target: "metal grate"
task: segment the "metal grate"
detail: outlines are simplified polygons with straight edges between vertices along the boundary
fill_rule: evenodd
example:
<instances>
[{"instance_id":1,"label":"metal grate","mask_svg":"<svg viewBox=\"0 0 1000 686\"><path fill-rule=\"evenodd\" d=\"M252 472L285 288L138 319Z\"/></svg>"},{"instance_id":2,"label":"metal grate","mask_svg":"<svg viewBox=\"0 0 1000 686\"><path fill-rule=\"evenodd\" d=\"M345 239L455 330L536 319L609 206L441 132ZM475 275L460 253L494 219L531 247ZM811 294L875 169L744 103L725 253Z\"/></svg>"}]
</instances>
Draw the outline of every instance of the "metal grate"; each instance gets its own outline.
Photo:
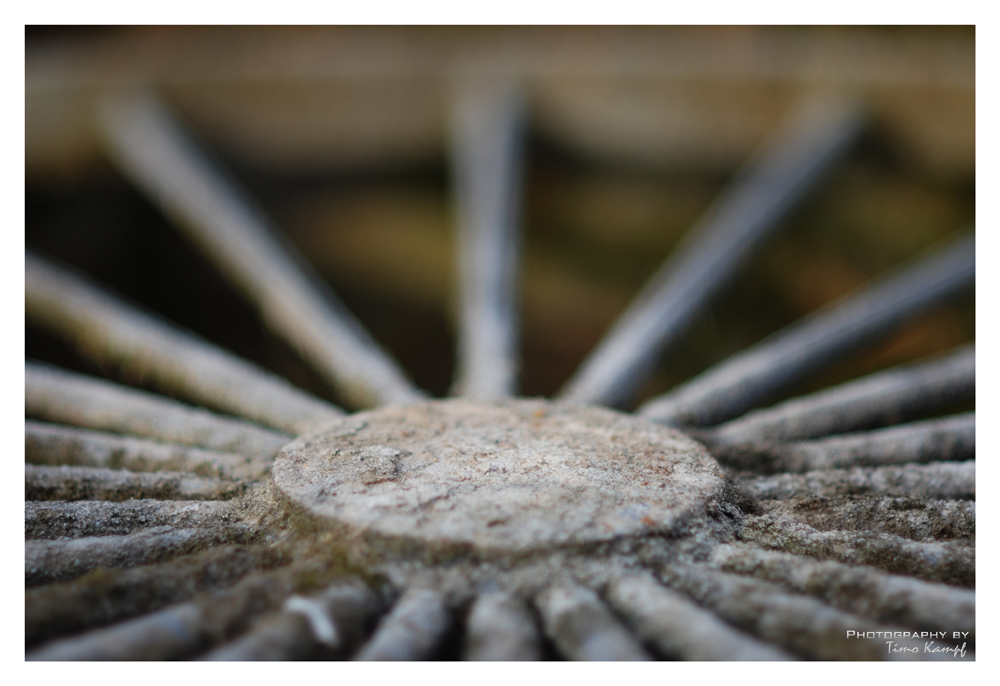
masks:
<instances>
[{"instance_id":1,"label":"metal grate","mask_svg":"<svg viewBox=\"0 0 1000 686\"><path fill-rule=\"evenodd\" d=\"M975 353L971 342L934 356L847 380L835 378L839 364L971 289L975 273L974 234L970 228L667 389L661 379L719 298L761 254L781 221L873 132L872 95L862 87L806 98L783 117L552 400L519 398L519 256L527 132L553 125L559 89L588 73L636 80L643 64L674 65L668 50L641 59L643 36L616 61L571 63L530 32L523 53L493 37L492 69L447 70L419 45L375 59L347 33L340 36L371 61L328 58L326 69L357 87L373 74L342 74L359 64L412 85L447 72L450 164L454 172L457 277L454 399L433 400L374 339L311 263L205 150L172 110L208 82L238 88L241 79L261 79L261 63L246 55L243 68L172 65L141 88L120 89L130 68L149 70L157 53L120 37L142 65L102 74L102 50L83 51L90 64L60 67L59 44L29 62L29 108L83 97L102 156L158 209L280 340L314 370L291 381L124 299L75 269L32 251L26 258L26 316L46 361L26 361L26 659L570 659L601 660L974 659L975 638ZM770 49L795 53L794 33L776 33ZM292 90L309 69L281 61ZM625 46L617 31L576 36ZM478 54L457 38L449 56ZM706 71L725 72L725 61L706 60ZM945 62L931 79L955 79ZM387 34L361 35L377 47Z\"/></svg>"}]
</instances>

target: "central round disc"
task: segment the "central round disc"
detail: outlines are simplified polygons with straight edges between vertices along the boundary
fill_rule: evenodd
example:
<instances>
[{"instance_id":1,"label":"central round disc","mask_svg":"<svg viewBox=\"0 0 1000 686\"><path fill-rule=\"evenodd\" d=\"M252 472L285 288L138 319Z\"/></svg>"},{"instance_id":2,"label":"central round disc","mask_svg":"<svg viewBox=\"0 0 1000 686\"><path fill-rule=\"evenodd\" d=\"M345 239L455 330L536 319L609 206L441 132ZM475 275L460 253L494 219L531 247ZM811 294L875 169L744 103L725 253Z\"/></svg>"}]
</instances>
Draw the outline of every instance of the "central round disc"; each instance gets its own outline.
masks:
<instances>
[{"instance_id":1,"label":"central round disc","mask_svg":"<svg viewBox=\"0 0 1000 686\"><path fill-rule=\"evenodd\" d=\"M457 399L387 407L353 415L321 431L303 436L281 450L273 469L274 485L296 506L315 519L328 520L353 536L399 539L436 548L454 545L501 553L517 553L547 547L593 543L629 536L674 532L713 499L721 498L724 478L718 465L699 444L674 430L612 410L537 400L478 402Z\"/></svg>"}]
</instances>

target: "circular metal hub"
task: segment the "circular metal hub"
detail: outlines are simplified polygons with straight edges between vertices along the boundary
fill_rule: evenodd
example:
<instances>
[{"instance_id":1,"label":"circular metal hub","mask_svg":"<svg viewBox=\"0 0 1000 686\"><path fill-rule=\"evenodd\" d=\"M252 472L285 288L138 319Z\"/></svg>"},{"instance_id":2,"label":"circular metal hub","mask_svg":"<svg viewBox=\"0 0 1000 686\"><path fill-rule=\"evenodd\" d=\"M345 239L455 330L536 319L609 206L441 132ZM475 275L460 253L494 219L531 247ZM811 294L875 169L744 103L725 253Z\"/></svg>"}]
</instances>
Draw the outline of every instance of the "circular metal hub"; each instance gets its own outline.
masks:
<instances>
[{"instance_id":1,"label":"circular metal hub","mask_svg":"<svg viewBox=\"0 0 1000 686\"><path fill-rule=\"evenodd\" d=\"M315 519L344 529L351 536L397 539L438 549L452 545L485 553L505 554L677 532L721 498L725 481L716 462L699 444L675 430L607 409L533 400L482 402L445 400L390 407L356 414L322 430L302 437L282 449L273 469L274 484L294 507Z\"/></svg>"}]
</instances>

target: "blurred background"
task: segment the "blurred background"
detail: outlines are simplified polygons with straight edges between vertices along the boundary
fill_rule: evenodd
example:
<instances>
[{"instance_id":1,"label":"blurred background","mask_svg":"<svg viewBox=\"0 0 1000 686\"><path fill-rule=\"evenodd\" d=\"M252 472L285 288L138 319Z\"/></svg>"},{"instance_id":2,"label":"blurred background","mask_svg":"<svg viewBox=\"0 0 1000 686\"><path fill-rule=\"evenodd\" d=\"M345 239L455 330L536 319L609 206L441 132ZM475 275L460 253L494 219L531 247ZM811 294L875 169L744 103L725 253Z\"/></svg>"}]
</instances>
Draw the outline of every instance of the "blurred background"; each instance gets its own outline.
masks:
<instances>
[{"instance_id":1,"label":"blurred background","mask_svg":"<svg viewBox=\"0 0 1000 686\"><path fill-rule=\"evenodd\" d=\"M644 389L639 400L657 394L864 283L900 262L961 233L975 220L975 35L973 27L502 27L26 28L26 245L69 265L125 297L336 402L337 396L291 349L258 321L250 305L105 161L93 130L93 104L104 91L151 84L201 143L264 208L380 343L396 357L419 386L442 396L451 385L454 359L454 204L447 149L449 112L457 84L483 78L514 78L524 86L528 109L522 224L521 303L522 395L551 395L562 385L740 166L800 101L822 91L860 96L870 113L866 133L722 294ZM975 339L974 296L970 294L918 319L884 342L825 372L797 394ZM27 327L26 356L117 379L117 370L98 370L57 340Z\"/></svg>"}]
</instances>

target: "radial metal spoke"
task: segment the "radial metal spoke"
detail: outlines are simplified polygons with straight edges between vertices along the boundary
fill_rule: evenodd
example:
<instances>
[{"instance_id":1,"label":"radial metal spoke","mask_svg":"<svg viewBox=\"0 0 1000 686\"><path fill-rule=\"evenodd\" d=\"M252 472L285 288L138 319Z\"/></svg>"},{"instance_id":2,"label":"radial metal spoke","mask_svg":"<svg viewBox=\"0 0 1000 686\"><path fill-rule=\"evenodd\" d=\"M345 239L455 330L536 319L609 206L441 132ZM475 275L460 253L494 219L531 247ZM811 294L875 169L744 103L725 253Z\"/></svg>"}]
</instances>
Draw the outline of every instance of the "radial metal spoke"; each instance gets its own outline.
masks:
<instances>
[{"instance_id":1,"label":"radial metal spoke","mask_svg":"<svg viewBox=\"0 0 1000 686\"><path fill-rule=\"evenodd\" d=\"M114 535L119 536L154 527L171 526L187 529L226 526L232 508L230 503L223 501L185 501L129 500L125 502L88 501L70 502L25 502L25 539L81 538L91 536Z\"/></svg>"},{"instance_id":2,"label":"radial metal spoke","mask_svg":"<svg viewBox=\"0 0 1000 686\"><path fill-rule=\"evenodd\" d=\"M713 425L734 418L766 402L776 394L872 341L956 293L973 285L975 274L975 236L968 235L932 256L882 278L862 291L851 294L720 363L666 394L650 400L641 407L639 415L663 423L697 426Z\"/></svg>"},{"instance_id":3,"label":"radial metal spoke","mask_svg":"<svg viewBox=\"0 0 1000 686\"><path fill-rule=\"evenodd\" d=\"M325 284L239 189L216 170L160 103L149 95L104 100L98 124L110 157L124 174L149 196L260 310L263 320L297 350L334 385L349 403L361 407L414 400L421 396L394 361L386 355Z\"/></svg>"},{"instance_id":4,"label":"radial metal spoke","mask_svg":"<svg viewBox=\"0 0 1000 686\"><path fill-rule=\"evenodd\" d=\"M728 190L720 196L668 259L559 394L571 401L626 406L663 353L678 340L715 294L728 283L789 210L808 191L862 130L862 113L855 102L822 99L800 110L748 163Z\"/></svg>"},{"instance_id":5,"label":"radial metal spoke","mask_svg":"<svg viewBox=\"0 0 1000 686\"><path fill-rule=\"evenodd\" d=\"M25 363L25 412L29 416L48 421L190 445L226 452L234 452L253 458L271 458L291 439L287 435L267 430L245 421L227 418L162 397L109 382L39 364Z\"/></svg>"},{"instance_id":6,"label":"radial metal spoke","mask_svg":"<svg viewBox=\"0 0 1000 686\"><path fill-rule=\"evenodd\" d=\"M508 594L498 591L481 594L477 597L470 611L466 625L465 649L463 659L477 661L525 661L542 659L541 640L531 612L527 605L520 600Z\"/></svg>"},{"instance_id":7,"label":"radial metal spoke","mask_svg":"<svg viewBox=\"0 0 1000 686\"><path fill-rule=\"evenodd\" d=\"M263 620L240 638L209 653L203 659L221 661L271 660L299 660L317 657L343 657L356 647L365 637L367 627L380 610L382 604L372 591L358 581L350 582L337 582L321 594L309 597L293 596L285 602L283 611Z\"/></svg>"},{"instance_id":8,"label":"radial metal spoke","mask_svg":"<svg viewBox=\"0 0 1000 686\"><path fill-rule=\"evenodd\" d=\"M787 474L759 477L748 477L739 479L740 484L755 498L781 500L799 496L832 496L858 494L877 494L936 498L941 499L975 499L975 460L957 463L937 463L869 468L859 467L847 470L827 470L808 472L801 474Z\"/></svg>"},{"instance_id":9,"label":"radial metal spoke","mask_svg":"<svg viewBox=\"0 0 1000 686\"><path fill-rule=\"evenodd\" d=\"M457 211L457 251L460 288L459 333L455 390L457 394L478 399L505 397L516 393L518 368L516 286L520 235L519 222L523 144L523 103L519 91L512 84L478 84L462 86L457 96L452 119L452 155Z\"/></svg>"},{"instance_id":10,"label":"radial metal spoke","mask_svg":"<svg viewBox=\"0 0 1000 686\"><path fill-rule=\"evenodd\" d=\"M662 655L673 659L707 661L774 661L795 660L794 656L736 630L680 593L664 587L649 578L632 575L611 583L608 593L608 601L615 610L626 618L642 640L658 649Z\"/></svg>"},{"instance_id":11,"label":"radial metal spoke","mask_svg":"<svg viewBox=\"0 0 1000 686\"><path fill-rule=\"evenodd\" d=\"M245 543L251 536L250 528L245 525L216 529L177 529L167 526L154 528L124 536L106 536L46 541L25 541L25 581L27 585L39 585L77 578L98 567L122 568L149 564L188 554L207 547L228 543Z\"/></svg>"},{"instance_id":12,"label":"radial metal spoke","mask_svg":"<svg viewBox=\"0 0 1000 686\"><path fill-rule=\"evenodd\" d=\"M437 591L426 589L410 589L401 598L389 614L383 620L371 639L354 659L366 661L410 661L431 659L453 623L443 597Z\"/></svg>"},{"instance_id":13,"label":"radial metal spoke","mask_svg":"<svg viewBox=\"0 0 1000 686\"><path fill-rule=\"evenodd\" d=\"M763 511L780 519L801 523L821 531L838 530L883 532L914 540L975 540L976 532L975 501L961 500L930 500L925 498L870 496L838 496L834 497L800 496L781 501L761 501Z\"/></svg>"},{"instance_id":14,"label":"radial metal spoke","mask_svg":"<svg viewBox=\"0 0 1000 686\"><path fill-rule=\"evenodd\" d=\"M185 500L227 500L247 493L247 483L239 481L230 481L202 477L194 474L179 472L134 473L129 471L86 467L50 466L25 465L25 500L48 501L75 501L94 500L123 501L132 499Z\"/></svg>"},{"instance_id":15,"label":"radial metal spoke","mask_svg":"<svg viewBox=\"0 0 1000 686\"><path fill-rule=\"evenodd\" d=\"M712 429L705 437L714 446L747 444L807 439L886 426L931 415L975 400L975 345L967 345L943 358L921 363L902 366L874 374L806 396L795 398L767 409L756 410Z\"/></svg>"},{"instance_id":16,"label":"radial metal spoke","mask_svg":"<svg viewBox=\"0 0 1000 686\"><path fill-rule=\"evenodd\" d=\"M163 660L197 650L202 641L198 627L202 615L197 604L189 603L167 609L104 629L94 631L79 637L61 640L26 654L25 659L29 661L136 660Z\"/></svg>"},{"instance_id":17,"label":"radial metal spoke","mask_svg":"<svg viewBox=\"0 0 1000 686\"><path fill-rule=\"evenodd\" d=\"M215 649L198 659L213 661L287 661L316 659L322 648L315 636L309 620L304 614L281 612L263 618L247 633L231 642Z\"/></svg>"},{"instance_id":18,"label":"radial metal spoke","mask_svg":"<svg viewBox=\"0 0 1000 686\"><path fill-rule=\"evenodd\" d=\"M288 433L299 434L329 422L342 414L337 408L296 388L286 381L195 336L128 305L82 278L29 253L25 257L25 311L28 321L62 337L72 343L82 355L99 364L120 366L130 376L138 376L163 391L189 401L252 420Z\"/></svg>"},{"instance_id":19,"label":"radial metal spoke","mask_svg":"<svg viewBox=\"0 0 1000 686\"><path fill-rule=\"evenodd\" d=\"M849 632L892 631L900 628L888 626L833 608L814 598L790 594L781 588L765 582L682 563L673 563L663 567L661 571L664 581L710 608L728 621L765 640L774 642L808 658L822 660L862 660L933 659L938 655L922 653L923 641L911 638L893 638L898 647L917 648L916 652L891 653L883 640L852 639Z\"/></svg>"},{"instance_id":20,"label":"radial metal spoke","mask_svg":"<svg viewBox=\"0 0 1000 686\"><path fill-rule=\"evenodd\" d=\"M120 624L76 637L56 641L28 654L26 658L32 660L162 660L184 657L241 631L260 614L275 606L292 591L300 575L282 570L249 577L227 590Z\"/></svg>"},{"instance_id":21,"label":"radial metal spoke","mask_svg":"<svg viewBox=\"0 0 1000 686\"><path fill-rule=\"evenodd\" d=\"M815 595L844 610L883 621L934 631L947 627L949 631L967 632L969 642L974 641L975 623L975 591L889 574L866 567L854 566L832 561L817 561L792 554L761 550L745 545L720 545L712 553L708 561L725 571L750 575L781 584L798 592Z\"/></svg>"},{"instance_id":22,"label":"radial metal spoke","mask_svg":"<svg viewBox=\"0 0 1000 686\"><path fill-rule=\"evenodd\" d=\"M146 567L101 570L99 577L87 576L76 581L38 588L30 588L25 590L25 641L29 646L51 638L118 621L190 599L196 594L229 586L251 572L265 571L289 563L289 557L274 548L225 545L205 552Z\"/></svg>"},{"instance_id":23,"label":"radial metal spoke","mask_svg":"<svg viewBox=\"0 0 1000 686\"><path fill-rule=\"evenodd\" d=\"M536 597L535 602L543 621L544 631L566 658L573 660L598 661L641 661L651 659L641 645L608 609L593 591L577 586L559 586L546 590Z\"/></svg>"},{"instance_id":24,"label":"radial metal spoke","mask_svg":"<svg viewBox=\"0 0 1000 686\"><path fill-rule=\"evenodd\" d=\"M126 436L26 420L25 425L25 462L33 464L87 466L145 472L162 471L183 471L232 478L254 478L266 474L271 464L270 458L248 458L237 454L205 450L177 444L167 444Z\"/></svg>"},{"instance_id":25,"label":"radial metal spoke","mask_svg":"<svg viewBox=\"0 0 1000 686\"><path fill-rule=\"evenodd\" d=\"M828 470L841 468L970 460L975 459L975 413L970 413L942 419L919 422L869 431L835 436L825 439L781 444L712 446L712 453L722 464L734 468L766 473L798 473L816 470Z\"/></svg>"},{"instance_id":26,"label":"radial metal spoke","mask_svg":"<svg viewBox=\"0 0 1000 686\"><path fill-rule=\"evenodd\" d=\"M913 541L882 533L839 531L820 532L807 526L778 520L770 516L747 516L740 538L759 547L807 556L822 560L832 560L855 565L868 565L890 572L948 584L973 588L975 584L975 548L963 542L937 542Z\"/></svg>"}]
</instances>

